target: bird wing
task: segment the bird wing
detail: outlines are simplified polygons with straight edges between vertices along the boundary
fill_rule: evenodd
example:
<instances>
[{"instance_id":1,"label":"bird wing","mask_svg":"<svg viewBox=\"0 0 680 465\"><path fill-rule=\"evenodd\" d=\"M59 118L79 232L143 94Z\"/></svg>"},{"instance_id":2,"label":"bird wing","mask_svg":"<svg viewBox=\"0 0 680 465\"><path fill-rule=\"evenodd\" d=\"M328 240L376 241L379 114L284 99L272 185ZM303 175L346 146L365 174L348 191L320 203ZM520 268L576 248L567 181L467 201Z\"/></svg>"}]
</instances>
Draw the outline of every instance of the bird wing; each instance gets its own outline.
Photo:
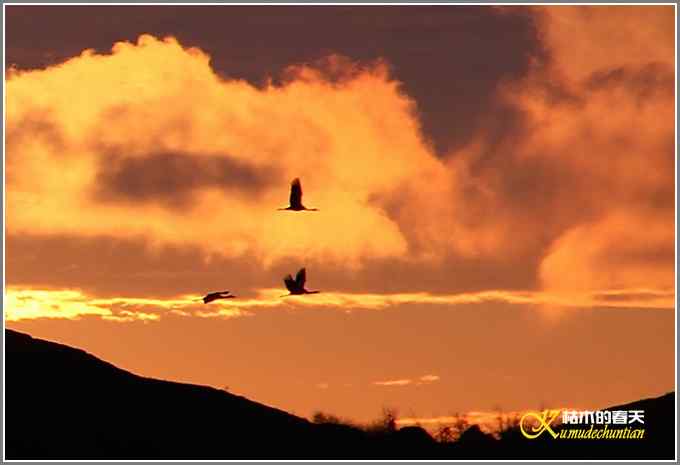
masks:
<instances>
[{"instance_id":1,"label":"bird wing","mask_svg":"<svg viewBox=\"0 0 680 465\"><path fill-rule=\"evenodd\" d=\"M206 304L213 301L225 298L231 297L233 297L229 295L230 291L220 291L216 292L210 293L203 297L203 302Z\"/></svg>"},{"instance_id":2,"label":"bird wing","mask_svg":"<svg viewBox=\"0 0 680 465\"><path fill-rule=\"evenodd\" d=\"M301 201L303 193L302 191L301 184L299 178L295 178L291 184L290 201L290 206L294 208L302 207L302 203Z\"/></svg>"},{"instance_id":3,"label":"bird wing","mask_svg":"<svg viewBox=\"0 0 680 465\"><path fill-rule=\"evenodd\" d=\"M216 293L210 293L203 297L203 302L206 304L215 300L218 298Z\"/></svg>"},{"instance_id":4,"label":"bird wing","mask_svg":"<svg viewBox=\"0 0 680 465\"><path fill-rule=\"evenodd\" d=\"M303 289L306 281L306 270L307 269L303 268L298 271L298 272L295 279L296 285L301 289Z\"/></svg>"},{"instance_id":5,"label":"bird wing","mask_svg":"<svg viewBox=\"0 0 680 465\"><path fill-rule=\"evenodd\" d=\"M296 282L290 274L285 277L284 278L284 283L289 292L293 293L297 291L297 287Z\"/></svg>"}]
</instances>

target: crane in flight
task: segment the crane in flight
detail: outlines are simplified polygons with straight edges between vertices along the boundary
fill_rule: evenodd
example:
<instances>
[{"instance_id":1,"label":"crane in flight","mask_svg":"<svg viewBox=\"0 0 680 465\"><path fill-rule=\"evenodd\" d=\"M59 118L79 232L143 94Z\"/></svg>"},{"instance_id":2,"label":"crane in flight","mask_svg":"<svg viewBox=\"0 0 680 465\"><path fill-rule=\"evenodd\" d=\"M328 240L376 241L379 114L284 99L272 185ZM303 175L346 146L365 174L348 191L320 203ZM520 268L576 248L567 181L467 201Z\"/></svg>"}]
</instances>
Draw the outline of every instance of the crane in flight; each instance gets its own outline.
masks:
<instances>
[{"instance_id":1,"label":"crane in flight","mask_svg":"<svg viewBox=\"0 0 680 465\"><path fill-rule=\"evenodd\" d=\"M202 298L202 299L205 305L213 301L221 299L231 298L235 298L237 296L230 294L230 291L217 291L219 292L214 292L208 294Z\"/></svg>"},{"instance_id":2,"label":"crane in flight","mask_svg":"<svg viewBox=\"0 0 680 465\"><path fill-rule=\"evenodd\" d=\"M289 206L285 208L279 208L278 210L305 211L318 211L318 208L306 208L302 203L302 197L303 193L300 180L299 178L295 178L291 183L291 188L289 202Z\"/></svg>"},{"instance_id":3,"label":"crane in flight","mask_svg":"<svg viewBox=\"0 0 680 465\"><path fill-rule=\"evenodd\" d=\"M315 294L321 292L317 290L313 291L305 290L306 274L306 269L302 267L298 272L294 280L290 274L284 278L284 283L290 294L284 296L292 295Z\"/></svg>"}]
</instances>

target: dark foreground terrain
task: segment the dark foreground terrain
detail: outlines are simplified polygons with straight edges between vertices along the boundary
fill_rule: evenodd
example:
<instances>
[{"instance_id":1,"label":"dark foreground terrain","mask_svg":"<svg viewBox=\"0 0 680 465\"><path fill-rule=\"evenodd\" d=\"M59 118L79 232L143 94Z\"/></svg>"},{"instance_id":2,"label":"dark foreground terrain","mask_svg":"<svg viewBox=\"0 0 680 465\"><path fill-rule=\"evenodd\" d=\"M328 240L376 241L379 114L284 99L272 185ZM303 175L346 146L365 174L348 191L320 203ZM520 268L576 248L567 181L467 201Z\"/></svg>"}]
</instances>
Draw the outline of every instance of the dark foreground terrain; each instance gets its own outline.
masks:
<instances>
[{"instance_id":1,"label":"dark foreground terrain","mask_svg":"<svg viewBox=\"0 0 680 465\"><path fill-rule=\"evenodd\" d=\"M675 393L610 409L617 410L645 409L645 440L554 440L546 434L535 440L527 440L516 429L505 432L499 440L472 427L457 442L437 443L421 428L409 427L377 434L340 424L316 424L284 412L217 389L145 378L129 373L80 350L38 339L10 330L5 330L6 356L6 459L372 459L570 459L674 459L675 421Z\"/></svg>"}]
</instances>

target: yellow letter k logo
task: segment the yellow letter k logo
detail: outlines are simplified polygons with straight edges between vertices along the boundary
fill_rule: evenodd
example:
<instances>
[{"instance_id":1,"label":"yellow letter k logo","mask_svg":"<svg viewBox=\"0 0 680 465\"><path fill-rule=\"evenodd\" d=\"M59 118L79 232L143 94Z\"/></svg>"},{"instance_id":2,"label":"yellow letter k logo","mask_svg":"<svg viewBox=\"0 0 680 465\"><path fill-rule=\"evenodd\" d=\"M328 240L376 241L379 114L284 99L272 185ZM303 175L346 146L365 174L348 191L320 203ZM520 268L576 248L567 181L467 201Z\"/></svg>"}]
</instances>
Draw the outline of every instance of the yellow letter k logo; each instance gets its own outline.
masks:
<instances>
[{"instance_id":1,"label":"yellow letter k logo","mask_svg":"<svg viewBox=\"0 0 680 465\"><path fill-rule=\"evenodd\" d=\"M555 439L559 435L551 428L551 424L559 414L561 410L544 410L541 414L530 412L522 416L520 420L520 428L523 435L530 439L538 438L546 429ZM527 418L531 418L537 421L539 423L531 425L530 432L527 432L524 427L524 423Z\"/></svg>"}]
</instances>

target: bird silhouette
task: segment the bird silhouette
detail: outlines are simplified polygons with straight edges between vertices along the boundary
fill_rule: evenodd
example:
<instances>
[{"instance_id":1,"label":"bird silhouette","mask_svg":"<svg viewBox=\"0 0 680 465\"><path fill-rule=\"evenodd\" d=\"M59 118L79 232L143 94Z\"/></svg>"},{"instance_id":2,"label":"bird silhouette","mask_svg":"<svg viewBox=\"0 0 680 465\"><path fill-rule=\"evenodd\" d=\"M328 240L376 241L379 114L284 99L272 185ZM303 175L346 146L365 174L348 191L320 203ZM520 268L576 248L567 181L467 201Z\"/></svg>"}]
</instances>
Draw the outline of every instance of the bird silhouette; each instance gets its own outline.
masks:
<instances>
[{"instance_id":1,"label":"bird silhouette","mask_svg":"<svg viewBox=\"0 0 680 465\"><path fill-rule=\"evenodd\" d=\"M306 208L302 203L302 197L303 193L300 180L299 178L295 178L291 183L291 189L290 193L289 206L285 208L279 208L278 210L305 211L318 211L318 208Z\"/></svg>"},{"instance_id":2,"label":"bird silhouette","mask_svg":"<svg viewBox=\"0 0 680 465\"><path fill-rule=\"evenodd\" d=\"M202 299L205 305L206 304L216 300L230 298L235 298L236 296L230 294L230 291L220 291L216 292L210 293L203 297Z\"/></svg>"},{"instance_id":3,"label":"bird silhouette","mask_svg":"<svg viewBox=\"0 0 680 465\"><path fill-rule=\"evenodd\" d=\"M284 283L286 287L290 293L289 295L315 294L321 292L317 290L313 291L305 290L306 274L306 269L302 267L298 272L294 280L291 274L284 277Z\"/></svg>"}]
</instances>

